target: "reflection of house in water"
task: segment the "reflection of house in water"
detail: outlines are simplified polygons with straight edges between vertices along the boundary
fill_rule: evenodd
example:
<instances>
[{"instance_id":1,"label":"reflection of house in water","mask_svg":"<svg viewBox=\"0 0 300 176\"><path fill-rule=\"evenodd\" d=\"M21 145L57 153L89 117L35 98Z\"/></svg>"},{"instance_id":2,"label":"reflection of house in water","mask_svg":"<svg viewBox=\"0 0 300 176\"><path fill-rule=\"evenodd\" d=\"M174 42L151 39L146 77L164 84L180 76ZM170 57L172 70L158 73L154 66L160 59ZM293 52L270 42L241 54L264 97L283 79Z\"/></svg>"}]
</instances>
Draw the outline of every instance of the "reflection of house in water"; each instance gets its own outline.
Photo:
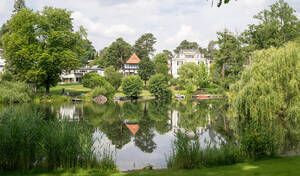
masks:
<instances>
[{"instance_id":1,"label":"reflection of house in water","mask_svg":"<svg viewBox=\"0 0 300 176\"><path fill-rule=\"evenodd\" d=\"M77 107L74 105L63 105L65 106L61 106L59 111L59 115L62 119L75 120L79 120L82 114L82 110L78 107Z\"/></svg>"},{"instance_id":2,"label":"reflection of house in water","mask_svg":"<svg viewBox=\"0 0 300 176\"><path fill-rule=\"evenodd\" d=\"M205 118L207 118L207 123L205 126L201 127L197 127L194 131L186 129L180 126L180 112L176 110L171 110L170 112L169 110L169 115L170 119L168 123L172 126L172 130L170 131L175 132L180 131L187 134L190 138L195 138L193 137L199 136L199 139L202 147L203 146L204 147L210 144L215 144L218 148L219 144L220 144L226 140L212 128L213 124L212 120L211 122L211 117L209 113L208 113L206 117L202 117Z\"/></svg>"},{"instance_id":3,"label":"reflection of house in water","mask_svg":"<svg viewBox=\"0 0 300 176\"><path fill-rule=\"evenodd\" d=\"M172 131L175 132L179 130L182 132L187 132L190 137L196 136L195 135L194 131L188 131L185 129L181 127L180 126L180 115L179 111L175 110L171 110L170 112L169 110L169 115L170 119L168 123L172 126ZM202 127L197 127L195 132L199 134L202 134L207 130L207 125L210 124L211 122L210 116L208 113L208 123L206 126Z\"/></svg>"},{"instance_id":4,"label":"reflection of house in water","mask_svg":"<svg viewBox=\"0 0 300 176\"><path fill-rule=\"evenodd\" d=\"M139 125L137 124L126 124L126 127L130 130L133 135L134 135L138 132L139 128Z\"/></svg>"}]
</instances>

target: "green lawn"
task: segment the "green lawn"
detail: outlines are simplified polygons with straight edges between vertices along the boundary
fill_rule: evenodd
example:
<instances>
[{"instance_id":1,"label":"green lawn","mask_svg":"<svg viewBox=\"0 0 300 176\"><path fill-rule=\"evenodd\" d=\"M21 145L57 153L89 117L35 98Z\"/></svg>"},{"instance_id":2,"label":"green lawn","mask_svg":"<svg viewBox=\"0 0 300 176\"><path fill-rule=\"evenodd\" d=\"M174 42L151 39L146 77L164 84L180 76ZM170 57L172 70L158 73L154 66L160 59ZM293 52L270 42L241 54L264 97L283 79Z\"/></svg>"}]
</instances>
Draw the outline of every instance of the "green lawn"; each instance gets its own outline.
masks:
<instances>
[{"instance_id":1,"label":"green lawn","mask_svg":"<svg viewBox=\"0 0 300 176\"><path fill-rule=\"evenodd\" d=\"M271 159L245 163L237 164L230 166L223 166L193 170L171 170L149 171L138 171L127 173L116 173L112 174L108 173L104 173L96 170L86 170L64 171L60 171L44 173L35 173L21 174L16 172L10 173L5 173L0 174L4 176L62 176L300 176L300 170L299 168L300 164L300 156L296 156L294 157L288 157L275 159Z\"/></svg>"},{"instance_id":2,"label":"green lawn","mask_svg":"<svg viewBox=\"0 0 300 176\"><path fill-rule=\"evenodd\" d=\"M153 95L147 90L142 90L141 94L138 96L143 97L153 97ZM126 96L122 91L118 91L115 95L115 97L125 97Z\"/></svg>"},{"instance_id":3,"label":"green lawn","mask_svg":"<svg viewBox=\"0 0 300 176\"><path fill-rule=\"evenodd\" d=\"M61 94L63 89L65 89L65 93L68 92L69 92L70 95L80 95L82 93L86 93L92 90L89 88L82 87L84 86L80 84L58 84L57 86L50 88L50 95L59 95ZM42 88L38 90L38 93L45 93L45 88Z\"/></svg>"}]
</instances>

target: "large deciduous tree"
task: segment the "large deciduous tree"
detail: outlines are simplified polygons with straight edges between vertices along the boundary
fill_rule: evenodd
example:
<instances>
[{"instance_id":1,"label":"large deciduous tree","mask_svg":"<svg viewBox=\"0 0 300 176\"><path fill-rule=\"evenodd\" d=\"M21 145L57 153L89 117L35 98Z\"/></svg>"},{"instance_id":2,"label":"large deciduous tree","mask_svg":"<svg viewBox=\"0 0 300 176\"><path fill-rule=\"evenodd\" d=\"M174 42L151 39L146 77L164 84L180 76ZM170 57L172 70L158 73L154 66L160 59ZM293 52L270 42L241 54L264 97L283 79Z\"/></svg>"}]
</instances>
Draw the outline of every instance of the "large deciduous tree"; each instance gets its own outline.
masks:
<instances>
[{"instance_id":1,"label":"large deciduous tree","mask_svg":"<svg viewBox=\"0 0 300 176\"><path fill-rule=\"evenodd\" d=\"M208 86L209 84L208 70L203 62L201 65L198 65L192 62L190 62L182 64L178 71L179 77L179 84L186 89L191 89L189 88L195 86L198 88L204 88Z\"/></svg>"},{"instance_id":2,"label":"large deciduous tree","mask_svg":"<svg viewBox=\"0 0 300 176\"><path fill-rule=\"evenodd\" d=\"M276 3L270 6L270 10L263 10L253 17L258 20L258 24L253 24L248 27L250 28L243 33L246 39L246 43L253 45L255 49L264 49L273 46L277 47L281 46L288 41L292 40L296 38L300 35L299 21L295 14L295 10L287 3L283 0L278 0Z\"/></svg>"},{"instance_id":3,"label":"large deciduous tree","mask_svg":"<svg viewBox=\"0 0 300 176\"><path fill-rule=\"evenodd\" d=\"M87 37L88 37L87 29L86 29L82 26L80 26L79 29L79 33L81 36L80 42L78 42L80 46L81 50L79 53L79 57L80 65L81 66L87 65L89 60L94 60L97 54L95 49L91 42L89 41Z\"/></svg>"},{"instance_id":4,"label":"large deciduous tree","mask_svg":"<svg viewBox=\"0 0 300 176\"><path fill-rule=\"evenodd\" d=\"M151 54L152 56L155 51L154 47L154 43L155 45L157 39L155 37L152 33L147 33L143 35L136 41L134 46L134 50L138 57L142 60L147 57L150 57Z\"/></svg>"},{"instance_id":5,"label":"large deciduous tree","mask_svg":"<svg viewBox=\"0 0 300 176\"><path fill-rule=\"evenodd\" d=\"M114 42L105 50L104 59L104 63L106 67L111 66L112 66L117 70L123 68L123 67L126 62L130 57L132 54L132 46L121 38L119 38Z\"/></svg>"},{"instance_id":6,"label":"large deciduous tree","mask_svg":"<svg viewBox=\"0 0 300 176\"><path fill-rule=\"evenodd\" d=\"M9 32L2 37L2 43L4 51L4 57L6 60L8 70L15 75L16 75L17 79L28 82L33 82L40 86L46 87L46 93L48 94L51 86L55 86L58 82L63 71L68 71L77 67L78 63L78 53L80 50L78 43L81 38L79 34L73 31L71 12L64 9L61 9L46 7L40 12L34 12L31 10L26 8L13 15L8 24Z\"/></svg>"},{"instance_id":7,"label":"large deciduous tree","mask_svg":"<svg viewBox=\"0 0 300 176\"><path fill-rule=\"evenodd\" d=\"M244 65L246 59L246 55L243 50L241 42L237 36L225 29L224 32L218 32L217 34L218 39L217 44L219 49L215 54L213 69L211 74L212 74L213 79L215 82L219 82L225 79L226 79L225 84L224 82L224 87L229 88L229 83L235 81L238 75L243 69L243 63Z\"/></svg>"},{"instance_id":8,"label":"large deciduous tree","mask_svg":"<svg viewBox=\"0 0 300 176\"><path fill-rule=\"evenodd\" d=\"M168 56L164 53L160 53L155 56L153 60L154 60L155 70L157 74L162 74L166 76L167 76L169 71L168 62Z\"/></svg>"},{"instance_id":9,"label":"large deciduous tree","mask_svg":"<svg viewBox=\"0 0 300 176\"><path fill-rule=\"evenodd\" d=\"M241 132L239 140L242 148L253 157L258 157L281 152L279 150L285 138L290 138L292 133L286 129L289 121L295 124L299 124L300 108L300 48L299 43L287 43L284 47L277 49L273 47L266 50L256 51L253 56L253 61L249 67L243 72L241 78L237 83L232 85L230 89L230 102L234 116L237 121L236 123L239 124L239 130ZM282 129L279 124L284 124Z\"/></svg>"}]
</instances>

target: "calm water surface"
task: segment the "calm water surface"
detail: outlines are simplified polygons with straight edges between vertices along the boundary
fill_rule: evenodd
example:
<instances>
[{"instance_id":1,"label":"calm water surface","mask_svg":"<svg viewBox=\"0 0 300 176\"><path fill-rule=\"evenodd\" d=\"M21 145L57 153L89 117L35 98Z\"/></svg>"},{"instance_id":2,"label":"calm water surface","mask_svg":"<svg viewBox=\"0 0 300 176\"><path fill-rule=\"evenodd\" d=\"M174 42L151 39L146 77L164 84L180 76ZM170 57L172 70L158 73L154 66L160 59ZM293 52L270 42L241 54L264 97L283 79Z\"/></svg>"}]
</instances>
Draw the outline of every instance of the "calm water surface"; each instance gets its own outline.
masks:
<instances>
[{"instance_id":1,"label":"calm water surface","mask_svg":"<svg viewBox=\"0 0 300 176\"><path fill-rule=\"evenodd\" d=\"M46 114L48 118L57 118L71 120L82 120L94 126L94 139L98 138L101 144L95 142L96 150L98 145L103 145L113 151L118 168L122 171L136 169L140 169L150 164L156 169L162 168L166 168L166 156L171 152L171 143L174 139L174 132L178 130L185 131L192 137L196 134L200 134L201 143L204 147L207 145L214 145L218 146L221 142L234 141L236 137L234 123L230 119L225 117L227 107L224 100L212 100L204 102L163 102L155 100L143 102L126 102L107 104L101 106L93 103L76 103L50 104L46 103L36 104L14 105L13 108L28 109L30 108ZM293 134L291 133L285 145L282 145L282 153L286 153L298 151L299 140L293 136L300 133ZM1 106L0 111L10 107L8 106Z\"/></svg>"}]
</instances>

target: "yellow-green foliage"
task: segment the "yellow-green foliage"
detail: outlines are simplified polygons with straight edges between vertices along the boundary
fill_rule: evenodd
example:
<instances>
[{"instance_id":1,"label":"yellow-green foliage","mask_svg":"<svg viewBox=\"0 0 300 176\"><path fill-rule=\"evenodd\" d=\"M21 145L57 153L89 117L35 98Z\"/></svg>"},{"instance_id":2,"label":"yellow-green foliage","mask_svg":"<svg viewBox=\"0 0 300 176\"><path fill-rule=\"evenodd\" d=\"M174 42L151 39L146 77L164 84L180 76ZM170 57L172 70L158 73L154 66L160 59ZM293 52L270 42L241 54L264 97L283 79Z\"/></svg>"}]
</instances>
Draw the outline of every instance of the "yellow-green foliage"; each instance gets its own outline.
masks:
<instances>
[{"instance_id":1,"label":"yellow-green foliage","mask_svg":"<svg viewBox=\"0 0 300 176\"><path fill-rule=\"evenodd\" d=\"M20 103L29 102L33 99L32 98L33 93L31 88L26 83L18 82L11 82L4 81L0 82L0 103Z\"/></svg>"},{"instance_id":2,"label":"yellow-green foliage","mask_svg":"<svg viewBox=\"0 0 300 176\"><path fill-rule=\"evenodd\" d=\"M231 87L229 96L233 114L236 118L237 132L239 137L239 141L241 145L251 157L271 156L280 153L281 146L285 138L291 136L289 130L284 124L292 121L295 125L299 123L300 111L300 46L295 43L288 43L283 47L278 49L274 48L255 52L253 56L253 62L243 73L240 80Z\"/></svg>"},{"instance_id":3,"label":"yellow-green foliage","mask_svg":"<svg viewBox=\"0 0 300 176\"><path fill-rule=\"evenodd\" d=\"M246 118L265 118L269 119L290 117L296 119L300 114L299 104L300 92L300 46L295 43L289 43L280 49L272 48L254 53L254 62L243 73L240 81L239 81L231 87L231 99L233 110L239 117Z\"/></svg>"}]
</instances>

